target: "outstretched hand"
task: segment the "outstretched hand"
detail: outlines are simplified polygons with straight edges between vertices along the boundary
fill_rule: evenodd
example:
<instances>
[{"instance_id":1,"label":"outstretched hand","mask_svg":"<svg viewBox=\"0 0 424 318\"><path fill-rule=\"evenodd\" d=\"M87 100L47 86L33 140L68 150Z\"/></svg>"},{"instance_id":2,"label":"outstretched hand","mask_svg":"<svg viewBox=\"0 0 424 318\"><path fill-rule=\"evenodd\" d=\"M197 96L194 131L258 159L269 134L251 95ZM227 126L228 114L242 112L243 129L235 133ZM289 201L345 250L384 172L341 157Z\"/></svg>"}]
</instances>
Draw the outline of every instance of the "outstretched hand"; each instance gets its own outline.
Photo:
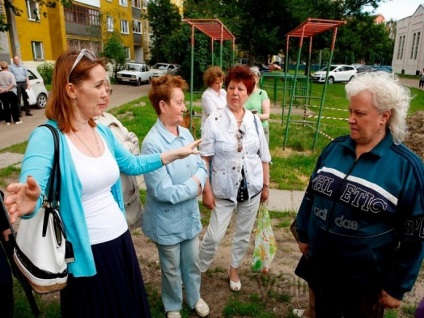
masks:
<instances>
[{"instance_id":1,"label":"outstretched hand","mask_svg":"<svg viewBox=\"0 0 424 318\"><path fill-rule=\"evenodd\" d=\"M199 154L199 150L197 148L200 143L201 143L201 139L199 139L191 143L184 147L180 148L180 153L181 157L179 159L185 158L186 157L192 154Z\"/></svg>"},{"instance_id":2,"label":"outstretched hand","mask_svg":"<svg viewBox=\"0 0 424 318\"><path fill-rule=\"evenodd\" d=\"M5 199L4 202L9 214L11 223L15 222L17 218L24 215L34 211L37 201L41 194L41 190L38 184L34 178L28 175L26 183L13 183L8 185L6 189L9 194Z\"/></svg>"},{"instance_id":3,"label":"outstretched hand","mask_svg":"<svg viewBox=\"0 0 424 318\"><path fill-rule=\"evenodd\" d=\"M174 161L174 160L186 158L188 156L194 154L199 154L199 150L197 148L201 141L201 139L199 139L183 147L173 150L168 151L161 154L161 159L164 165L165 165Z\"/></svg>"}]
</instances>

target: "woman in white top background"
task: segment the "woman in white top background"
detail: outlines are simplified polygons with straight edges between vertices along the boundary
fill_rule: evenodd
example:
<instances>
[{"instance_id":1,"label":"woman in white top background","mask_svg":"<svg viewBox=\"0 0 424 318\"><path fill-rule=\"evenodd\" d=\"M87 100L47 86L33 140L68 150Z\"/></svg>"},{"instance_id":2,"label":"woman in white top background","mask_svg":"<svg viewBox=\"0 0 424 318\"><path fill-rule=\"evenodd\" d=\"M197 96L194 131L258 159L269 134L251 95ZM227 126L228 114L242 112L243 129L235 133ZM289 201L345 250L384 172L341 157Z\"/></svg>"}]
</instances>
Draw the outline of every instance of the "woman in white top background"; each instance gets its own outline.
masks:
<instances>
[{"instance_id":1,"label":"woman in white top background","mask_svg":"<svg viewBox=\"0 0 424 318\"><path fill-rule=\"evenodd\" d=\"M214 111L223 109L226 105L226 91L222 88L223 82L225 78L225 74L219 66L214 66L207 69L203 75L204 84L208 87L204 92L202 96L202 117L201 130L203 127L207 117Z\"/></svg>"}]
</instances>

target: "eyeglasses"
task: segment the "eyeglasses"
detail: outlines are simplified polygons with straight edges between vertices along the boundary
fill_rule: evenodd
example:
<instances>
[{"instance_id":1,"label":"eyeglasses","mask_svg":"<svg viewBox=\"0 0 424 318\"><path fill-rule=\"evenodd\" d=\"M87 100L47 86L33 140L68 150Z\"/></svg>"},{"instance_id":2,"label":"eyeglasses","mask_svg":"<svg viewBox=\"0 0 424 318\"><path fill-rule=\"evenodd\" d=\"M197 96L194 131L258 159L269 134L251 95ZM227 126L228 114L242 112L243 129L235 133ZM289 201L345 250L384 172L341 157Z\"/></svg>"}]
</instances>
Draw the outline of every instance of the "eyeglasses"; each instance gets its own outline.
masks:
<instances>
[{"instance_id":1,"label":"eyeglasses","mask_svg":"<svg viewBox=\"0 0 424 318\"><path fill-rule=\"evenodd\" d=\"M243 139L244 132L239 129L236 133L237 143L238 141L237 147L237 151L240 152L243 150L242 137Z\"/></svg>"},{"instance_id":2,"label":"eyeglasses","mask_svg":"<svg viewBox=\"0 0 424 318\"><path fill-rule=\"evenodd\" d=\"M113 91L112 89L106 89L106 92L108 96L112 95Z\"/></svg>"},{"instance_id":3,"label":"eyeglasses","mask_svg":"<svg viewBox=\"0 0 424 318\"><path fill-rule=\"evenodd\" d=\"M76 66L81 60L84 56L90 60L91 61L97 60L96 59L96 55L91 51L87 49L82 49L73 64L68 76L68 84L70 81L70 76L72 72Z\"/></svg>"}]
</instances>

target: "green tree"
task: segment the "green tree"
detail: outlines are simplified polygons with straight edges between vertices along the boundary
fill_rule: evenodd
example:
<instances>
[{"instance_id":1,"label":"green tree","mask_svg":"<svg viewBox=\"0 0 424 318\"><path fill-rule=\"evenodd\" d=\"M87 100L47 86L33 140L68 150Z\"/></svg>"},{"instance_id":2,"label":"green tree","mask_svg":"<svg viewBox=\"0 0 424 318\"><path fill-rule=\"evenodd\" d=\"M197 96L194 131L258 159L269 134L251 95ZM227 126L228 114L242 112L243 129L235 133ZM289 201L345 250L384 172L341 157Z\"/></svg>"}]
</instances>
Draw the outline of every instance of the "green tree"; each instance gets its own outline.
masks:
<instances>
[{"instance_id":1,"label":"green tree","mask_svg":"<svg viewBox=\"0 0 424 318\"><path fill-rule=\"evenodd\" d=\"M337 53L335 56L336 61L344 63L356 63L363 61L367 64L391 64L394 42L389 35L389 31L384 24L375 24L372 17L365 16L363 17L357 17L349 21L347 25L341 29L337 47ZM342 60L347 56L352 58L349 60Z\"/></svg>"},{"instance_id":2,"label":"green tree","mask_svg":"<svg viewBox=\"0 0 424 318\"><path fill-rule=\"evenodd\" d=\"M123 42L118 32L113 32L106 42L104 46L103 51L101 55L109 59L109 61L113 66L113 74L116 79L116 74L122 67L125 63L126 59L126 55L123 46Z\"/></svg>"},{"instance_id":3,"label":"green tree","mask_svg":"<svg viewBox=\"0 0 424 318\"><path fill-rule=\"evenodd\" d=\"M384 0L318 0L314 1L302 0L296 0L292 9L297 17L302 21L309 17L334 20L343 20L348 21L346 25L340 27L338 31L333 61L339 63L357 63L364 59L369 63L374 63L374 59L389 61L391 61L393 46L393 40L391 40L389 34L384 25L376 25L369 13L364 12L364 7L377 8ZM332 32L325 32L314 38L314 49L315 55L313 58L317 63L319 52L330 47L332 36ZM328 60L329 55L321 61L324 63Z\"/></svg>"},{"instance_id":4,"label":"green tree","mask_svg":"<svg viewBox=\"0 0 424 318\"><path fill-rule=\"evenodd\" d=\"M151 58L150 63L164 62L168 61L166 54L163 50L165 47L168 40L171 36L173 32L178 32L181 25L181 16L177 6L171 3L170 0L151 0L148 5L148 17L150 26L153 32L153 46L151 50ZM180 43L185 46L188 43L184 42Z\"/></svg>"},{"instance_id":5,"label":"green tree","mask_svg":"<svg viewBox=\"0 0 424 318\"><path fill-rule=\"evenodd\" d=\"M40 74L45 84L52 84L52 80L54 68L54 64L49 62L45 62L37 66L37 70Z\"/></svg>"}]
</instances>

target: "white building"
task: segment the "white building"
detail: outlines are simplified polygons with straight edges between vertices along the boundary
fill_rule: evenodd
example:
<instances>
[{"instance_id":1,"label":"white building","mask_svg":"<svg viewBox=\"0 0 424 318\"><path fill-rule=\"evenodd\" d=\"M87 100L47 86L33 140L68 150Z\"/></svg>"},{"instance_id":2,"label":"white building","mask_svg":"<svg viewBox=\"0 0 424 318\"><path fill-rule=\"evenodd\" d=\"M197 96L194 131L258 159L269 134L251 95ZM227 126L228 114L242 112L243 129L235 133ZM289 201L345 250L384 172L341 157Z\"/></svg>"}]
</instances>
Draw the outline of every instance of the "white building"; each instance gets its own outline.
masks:
<instances>
[{"instance_id":1,"label":"white building","mask_svg":"<svg viewBox=\"0 0 424 318\"><path fill-rule=\"evenodd\" d=\"M420 4L414 14L410 16L400 20L397 22L396 35L393 56L392 66L395 73L398 73L412 75L418 75L420 71L424 68L424 41L423 37L424 33L424 4Z\"/></svg>"}]
</instances>

